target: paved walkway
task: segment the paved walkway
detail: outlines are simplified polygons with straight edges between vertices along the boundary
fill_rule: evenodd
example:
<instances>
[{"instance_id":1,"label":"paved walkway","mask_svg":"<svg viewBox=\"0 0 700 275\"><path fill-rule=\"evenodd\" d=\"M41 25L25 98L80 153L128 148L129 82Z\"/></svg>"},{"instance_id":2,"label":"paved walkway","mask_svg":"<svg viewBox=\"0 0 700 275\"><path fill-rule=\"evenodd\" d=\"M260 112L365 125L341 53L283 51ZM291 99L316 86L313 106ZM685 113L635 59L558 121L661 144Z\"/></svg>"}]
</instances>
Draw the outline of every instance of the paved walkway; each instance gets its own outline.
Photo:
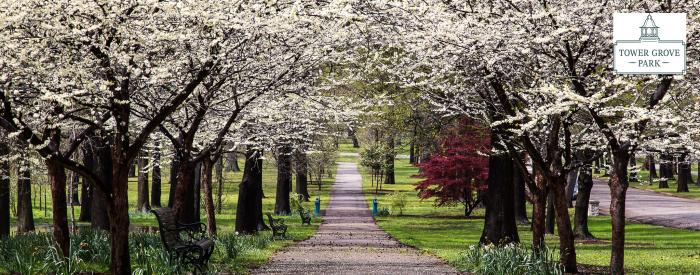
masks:
<instances>
[{"instance_id":1,"label":"paved walkway","mask_svg":"<svg viewBox=\"0 0 700 275\"><path fill-rule=\"evenodd\" d=\"M437 258L420 252L415 249L404 246L377 227L372 218L362 191L361 177L355 164L340 162L338 166L337 179L333 187L330 202L326 210L324 221L315 235L311 238L286 248L273 255L269 263L254 271L253 274L457 274L455 270Z\"/></svg>"},{"instance_id":2,"label":"paved walkway","mask_svg":"<svg viewBox=\"0 0 700 275\"><path fill-rule=\"evenodd\" d=\"M342 157L360 157L360 155L359 153L351 152L339 152L338 155ZM410 157L409 155L403 154L398 154L394 157L397 159L409 159Z\"/></svg>"},{"instance_id":3,"label":"paved walkway","mask_svg":"<svg viewBox=\"0 0 700 275\"><path fill-rule=\"evenodd\" d=\"M627 192L626 209L626 215L627 219L648 224L652 224L676 228L700 230L700 201L676 197L656 192L638 189L630 187ZM591 194L591 200L596 200L600 201L601 212L609 215L610 195L609 188L606 181L595 179Z\"/></svg>"}]
</instances>

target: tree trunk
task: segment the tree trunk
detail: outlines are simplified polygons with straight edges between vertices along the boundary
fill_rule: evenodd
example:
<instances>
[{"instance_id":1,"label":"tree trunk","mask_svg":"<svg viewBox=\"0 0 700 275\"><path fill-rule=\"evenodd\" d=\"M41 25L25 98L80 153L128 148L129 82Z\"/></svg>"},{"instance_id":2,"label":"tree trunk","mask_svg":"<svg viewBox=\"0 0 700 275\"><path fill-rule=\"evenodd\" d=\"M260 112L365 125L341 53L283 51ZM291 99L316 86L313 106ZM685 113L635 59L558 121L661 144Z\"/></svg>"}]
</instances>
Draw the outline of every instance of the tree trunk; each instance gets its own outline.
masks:
<instances>
[{"instance_id":1,"label":"tree trunk","mask_svg":"<svg viewBox=\"0 0 700 275\"><path fill-rule=\"evenodd\" d=\"M385 179L384 184L395 184L395 171L394 167L395 159L395 151L394 153L395 145L394 134L389 134L387 138L388 155L386 160Z\"/></svg>"},{"instance_id":2,"label":"tree trunk","mask_svg":"<svg viewBox=\"0 0 700 275\"><path fill-rule=\"evenodd\" d=\"M92 190L88 181L85 178L81 184L81 210L79 218L79 222L91 222L91 204L92 206L91 197Z\"/></svg>"},{"instance_id":3,"label":"tree trunk","mask_svg":"<svg viewBox=\"0 0 700 275\"><path fill-rule=\"evenodd\" d=\"M611 193L610 214L612 225L612 237L611 246L612 244L610 265L612 274L624 274L624 254L625 232L625 208L626 192L628 187L627 174L627 165L630 157L626 151L617 151L615 155L613 166L614 167L612 175L609 181L609 186Z\"/></svg>"},{"instance_id":4,"label":"tree trunk","mask_svg":"<svg viewBox=\"0 0 700 275\"><path fill-rule=\"evenodd\" d=\"M111 239L111 264L110 269L112 274L131 274L129 247L129 241L128 237L130 224L128 212L129 207L128 202L128 185L130 160L124 160L121 148L115 148L113 151L114 165L112 169L114 181L112 185L112 199L107 201L108 208L109 224Z\"/></svg>"},{"instance_id":5,"label":"tree trunk","mask_svg":"<svg viewBox=\"0 0 700 275\"><path fill-rule=\"evenodd\" d=\"M555 216L554 197L554 193L551 186L547 186L547 200L546 221L546 226L545 230L546 234L554 234L555 226Z\"/></svg>"},{"instance_id":6,"label":"tree trunk","mask_svg":"<svg viewBox=\"0 0 700 275\"><path fill-rule=\"evenodd\" d=\"M416 164L415 159L415 143L412 139L409 146L409 163L412 164Z\"/></svg>"},{"instance_id":7,"label":"tree trunk","mask_svg":"<svg viewBox=\"0 0 700 275\"><path fill-rule=\"evenodd\" d=\"M138 191L137 198L137 203L136 207L137 211L146 213L150 211L149 196L149 184L147 168L149 164L148 155L142 155L137 159L138 168L137 175L138 173L137 186Z\"/></svg>"},{"instance_id":8,"label":"tree trunk","mask_svg":"<svg viewBox=\"0 0 700 275\"><path fill-rule=\"evenodd\" d=\"M129 177L136 177L138 176L137 171L137 167L136 169L137 164L135 162L137 161L135 161L131 163L129 167Z\"/></svg>"},{"instance_id":9,"label":"tree trunk","mask_svg":"<svg viewBox=\"0 0 700 275\"><path fill-rule=\"evenodd\" d=\"M529 224L526 208L525 177L521 171L514 162L513 171L513 178L515 191L514 192L514 209L516 221L520 224Z\"/></svg>"},{"instance_id":10,"label":"tree trunk","mask_svg":"<svg viewBox=\"0 0 700 275\"><path fill-rule=\"evenodd\" d=\"M576 187L578 179L578 169L572 169L566 176L566 183L565 190L567 206L568 208L572 208L573 206L573 199L574 191Z\"/></svg>"},{"instance_id":11,"label":"tree trunk","mask_svg":"<svg viewBox=\"0 0 700 275\"><path fill-rule=\"evenodd\" d=\"M421 150L419 145L417 144L416 143L414 150L415 150L414 155L414 164L418 164L422 162L423 160L421 158ZM420 168L419 169L420 171Z\"/></svg>"},{"instance_id":12,"label":"tree trunk","mask_svg":"<svg viewBox=\"0 0 700 275\"><path fill-rule=\"evenodd\" d=\"M660 155L661 162L659 166L660 173L659 188L669 188L668 181L668 179L672 179L672 175L670 167L671 166L669 162L670 160L667 154L663 153Z\"/></svg>"},{"instance_id":13,"label":"tree trunk","mask_svg":"<svg viewBox=\"0 0 700 275\"><path fill-rule=\"evenodd\" d=\"M237 159L237 152L234 150L227 154L226 165L226 171L229 172L240 172L240 170Z\"/></svg>"},{"instance_id":14,"label":"tree trunk","mask_svg":"<svg viewBox=\"0 0 700 275\"><path fill-rule=\"evenodd\" d=\"M577 273L577 268L576 255L574 241L574 235L571 226L571 221L568 209L568 199L566 195L567 175L562 175L557 178L553 179L552 190L550 191L553 195L553 202L555 211L557 226L557 231L559 239L560 255L560 261L566 273Z\"/></svg>"},{"instance_id":15,"label":"tree trunk","mask_svg":"<svg viewBox=\"0 0 700 275\"><path fill-rule=\"evenodd\" d=\"M202 183L204 187L205 199L205 207L207 218L207 223L208 233L212 236L216 236L217 232L216 225L215 209L214 205L212 187L212 173L214 162L210 157L205 157L202 163Z\"/></svg>"},{"instance_id":16,"label":"tree trunk","mask_svg":"<svg viewBox=\"0 0 700 275\"><path fill-rule=\"evenodd\" d=\"M650 178L658 178L656 167L656 165L653 154L652 156L650 153L648 156L648 162L649 162L648 166ZM650 182L651 184L651 181Z\"/></svg>"},{"instance_id":17,"label":"tree trunk","mask_svg":"<svg viewBox=\"0 0 700 275\"><path fill-rule=\"evenodd\" d=\"M692 179L691 171L691 167L690 163L685 161L685 156L683 156L681 160L678 164L678 169L677 192L689 192L689 190L688 186Z\"/></svg>"},{"instance_id":18,"label":"tree trunk","mask_svg":"<svg viewBox=\"0 0 700 275\"><path fill-rule=\"evenodd\" d=\"M10 168L8 163L5 159L0 162L0 240L10 236L10 179L9 174ZM6 142L0 142L0 157L6 157L9 153L9 149Z\"/></svg>"},{"instance_id":19,"label":"tree trunk","mask_svg":"<svg viewBox=\"0 0 700 275\"><path fill-rule=\"evenodd\" d=\"M152 155L152 174L151 197L151 206L159 208L161 205L161 196L162 192L161 187L161 167L160 169L161 161L161 155L160 142L156 141L154 145L154 151Z\"/></svg>"},{"instance_id":20,"label":"tree trunk","mask_svg":"<svg viewBox=\"0 0 700 275\"><path fill-rule=\"evenodd\" d=\"M89 189L92 189L91 196L91 227L97 229L110 230L110 219L108 211L109 203L109 197L99 188L94 187L94 185ZM112 154L110 149L108 143L103 143L102 146L98 147L95 156L95 174L100 176L100 180L110 186L116 183L113 181L114 167L114 163L112 160ZM128 183L128 176L127 178L127 185Z\"/></svg>"},{"instance_id":21,"label":"tree trunk","mask_svg":"<svg viewBox=\"0 0 700 275\"><path fill-rule=\"evenodd\" d=\"M80 179L80 175L79 177L78 173L71 172L70 190L69 191L70 195L69 204L73 206L78 205L80 205L78 190Z\"/></svg>"},{"instance_id":22,"label":"tree trunk","mask_svg":"<svg viewBox=\"0 0 700 275\"><path fill-rule=\"evenodd\" d=\"M173 208L179 221L186 223L193 223L199 221L199 213L197 210L197 194L200 190L197 189L199 177L198 175L201 170L201 166L187 159L189 157L180 157L177 173L177 180L174 198Z\"/></svg>"},{"instance_id":23,"label":"tree trunk","mask_svg":"<svg viewBox=\"0 0 700 275\"><path fill-rule=\"evenodd\" d=\"M515 218L514 206L513 167L513 162L509 155L505 154L492 154L489 158L489 169L488 186L484 200L486 208L484 228L479 242L484 245L493 244L500 246L514 242L518 244L519 240ZM500 144L496 135L492 135L491 146L495 149L500 149L504 151Z\"/></svg>"},{"instance_id":24,"label":"tree trunk","mask_svg":"<svg viewBox=\"0 0 700 275\"><path fill-rule=\"evenodd\" d=\"M291 156L292 150L288 147L283 147L278 151L277 162L278 173L277 178L277 184L275 202L275 215L287 215L291 214L290 201L290 194L292 182L292 177Z\"/></svg>"},{"instance_id":25,"label":"tree trunk","mask_svg":"<svg viewBox=\"0 0 700 275\"><path fill-rule=\"evenodd\" d=\"M599 157L597 158L594 160L595 165L593 169L593 173L595 174L599 174L600 173L601 163L601 158Z\"/></svg>"},{"instance_id":26,"label":"tree trunk","mask_svg":"<svg viewBox=\"0 0 700 275\"><path fill-rule=\"evenodd\" d=\"M660 166L661 177L664 177L668 179L676 179L674 178L673 167L673 157L669 154L665 153L661 153L661 158L662 162Z\"/></svg>"},{"instance_id":27,"label":"tree trunk","mask_svg":"<svg viewBox=\"0 0 700 275\"><path fill-rule=\"evenodd\" d=\"M175 196L177 188L178 179L178 175L180 168L180 162L179 158L177 154L175 154L171 162L170 171L170 177L169 181L170 187L168 203L168 207L172 208L174 206Z\"/></svg>"},{"instance_id":28,"label":"tree trunk","mask_svg":"<svg viewBox=\"0 0 700 275\"><path fill-rule=\"evenodd\" d=\"M581 239L594 239L594 236L590 232L588 228L588 212L591 189L593 185L593 181L591 171L590 162L584 165L579 171L578 192L576 200L574 219L574 237Z\"/></svg>"},{"instance_id":29,"label":"tree trunk","mask_svg":"<svg viewBox=\"0 0 700 275\"><path fill-rule=\"evenodd\" d=\"M265 228L262 216L262 178L263 168L262 152L249 148L246 153L246 159L241 183L239 187L239 191L236 215L236 222L235 229L237 232L250 234L257 232Z\"/></svg>"},{"instance_id":30,"label":"tree trunk","mask_svg":"<svg viewBox=\"0 0 700 275\"><path fill-rule=\"evenodd\" d=\"M217 187L218 185L217 192L217 213L220 214L222 213L222 206L223 186L224 182L223 165L223 157L219 157L216 163L215 169L217 178Z\"/></svg>"},{"instance_id":31,"label":"tree trunk","mask_svg":"<svg viewBox=\"0 0 700 275\"><path fill-rule=\"evenodd\" d=\"M629 181L632 182L639 182L638 175L638 171L637 166L636 157L634 153L631 153L630 156L629 164L630 166L630 174Z\"/></svg>"},{"instance_id":32,"label":"tree trunk","mask_svg":"<svg viewBox=\"0 0 700 275\"><path fill-rule=\"evenodd\" d=\"M697 164L698 166L697 171L697 175L695 184L696 186L700 186L700 162L699 160Z\"/></svg>"},{"instance_id":33,"label":"tree trunk","mask_svg":"<svg viewBox=\"0 0 700 275\"><path fill-rule=\"evenodd\" d=\"M193 222L201 222L200 216L201 210L201 205L202 183L202 170L203 166L201 162L200 162L195 165L195 168L193 174L194 200L193 201L193 213L194 218Z\"/></svg>"},{"instance_id":34,"label":"tree trunk","mask_svg":"<svg viewBox=\"0 0 700 275\"><path fill-rule=\"evenodd\" d=\"M535 176L535 184L538 190L531 190L533 201L532 233L533 237L532 241L532 245L535 250L538 250L544 247L545 243L545 233L546 205L547 203L546 180L539 169L533 167Z\"/></svg>"},{"instance_id":35,"label":"tree trunk","mask_svg":"<svg viewBox=\"0 0 700 275\"><path fill-rule=\"evenodd\" d=\"M24 233L34 231L35 227L33 217L31 187L31 168L25 154L21 162L22 166L18 169L17 186L18 219L17 226L17 233Z\"/></svg>"},{"instance_id":36,"label":"tree trunk","mask_svg":"<svg viewBox=\"0 0 700 275\"><path fill-rule=\"evenodd\" d=\"M69 255L70 240L67 216L66 185L66 173L63 167L57 162L51 159L47 159L46 164L48 172L48 178L51 188L52 208L53 230L53 234L57 249L61 252L63 257L68 257Z\"/></svg>"},{"instance_id":37,"label":"tree trunk","mask_svg":"<svg viewBox=\"0 0 700 275\"><path fill-rule=\"evenodd\" d=\"M79 221L84 222L91 222L92 194L92 188L89 181L84 178L81 187L81 210L79 218ZM91 143L92 142L84 142L81 148L83 160L83 164L88 170L93 171L95 170L96 162L95 163L96 154Z\"/></svg>"},{"instance_id":38,"label":"tree trunk","mask_svg":"<svg viewBox=\"0 0 700 275\"><path fill-rule=\"evenodd\" d=\"M359 141L357 137L356 132L355 130L350 130L350 137L352 141L353 147L354 148L360 148Z\"/></svg>"},{"instance_id":39,"label":"tree trunk","mask_svg":"<svg viewBox=\"0 0 700 275\"><path fill-rule=\"evenodd\" d=\"M304 201L309 201L310 196L308 192L308 180L307 176L308 170L308 162L307 157L305 152L301 151L301 149L297 149L295 152L296 168L296 193L302 195Z\"/></svg>"}]
</instances>

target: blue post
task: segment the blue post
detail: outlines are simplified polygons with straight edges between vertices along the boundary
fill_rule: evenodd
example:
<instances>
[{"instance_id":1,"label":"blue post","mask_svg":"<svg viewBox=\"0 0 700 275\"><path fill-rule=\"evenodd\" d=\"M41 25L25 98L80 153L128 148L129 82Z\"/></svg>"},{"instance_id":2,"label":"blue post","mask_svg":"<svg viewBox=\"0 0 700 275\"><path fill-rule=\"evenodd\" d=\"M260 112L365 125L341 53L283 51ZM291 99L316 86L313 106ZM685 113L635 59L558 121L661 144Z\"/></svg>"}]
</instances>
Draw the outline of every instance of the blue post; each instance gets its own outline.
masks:
<instances>
[{"instance_id":1,"label":"blue post","mask_svg":"<svg viewBox=\"0 0 700 275\"><path fill-rule=\"evenodd\" d=\"M372 202L372 215L373 217L377 215L378 211L378 202L376 197L375 196Z\"/></svg>"},{"instance_id":2,"label":"blue post","mask_svg":"<svg viewBox=\"0 0 700 275\"><path fill-rule=\"evenodd\" d=\"M320 197L317 197L315 201L315 209L314 211L316 216L319 216L320 214Z\"/></svg>"}]
</instances>

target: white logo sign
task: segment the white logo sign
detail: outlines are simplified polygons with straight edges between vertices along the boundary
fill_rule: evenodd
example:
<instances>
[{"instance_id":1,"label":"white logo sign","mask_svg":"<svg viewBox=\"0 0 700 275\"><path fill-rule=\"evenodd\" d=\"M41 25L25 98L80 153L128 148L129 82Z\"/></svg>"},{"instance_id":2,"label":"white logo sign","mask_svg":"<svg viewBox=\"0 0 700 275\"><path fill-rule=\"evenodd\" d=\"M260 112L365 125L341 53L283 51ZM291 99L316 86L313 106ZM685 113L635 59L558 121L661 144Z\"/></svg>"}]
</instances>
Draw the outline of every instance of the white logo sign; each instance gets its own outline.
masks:
<instances>
[{"instance_id":1,"label":"white logo sign","mask_svg":"<svg viewBox=\"0 0 700 275\"><path fill-rule=\"evenodd\" d=\"M685 74L686 70L686 13L615 13L613 19L614 63L614 73L619 74Z\"/></svg>"}]
</instances>

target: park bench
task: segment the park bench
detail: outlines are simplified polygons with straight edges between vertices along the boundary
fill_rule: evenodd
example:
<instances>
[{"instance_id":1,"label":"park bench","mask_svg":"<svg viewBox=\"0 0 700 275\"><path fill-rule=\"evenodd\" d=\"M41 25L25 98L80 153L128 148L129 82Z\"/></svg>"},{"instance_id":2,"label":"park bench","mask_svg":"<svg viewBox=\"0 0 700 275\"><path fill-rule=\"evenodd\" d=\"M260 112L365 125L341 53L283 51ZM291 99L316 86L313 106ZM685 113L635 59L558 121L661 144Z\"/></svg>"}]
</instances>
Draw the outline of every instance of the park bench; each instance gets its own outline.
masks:
<instances>
[{"instance_id":1,"label":"park bench","mask_svg":"<svg viewBox=\"0 0 700 275\"><path fill-rule=\"evenodd\" d=\"M272 229L273 233L273 237L275 237L279 236L283 238L285 238L286 237L287 225L284 224L284 219L280 218L276 219L274 219L270 213L266 213L269 221L270 228Z\"/></svg>"},{"instance_id":2,"label":"park bench","mask_svg":"<svg viewBox=\"0 0 700 275\"><path fill-rule=\"evenodd\" d=\"M171 261L177 260L184 266L191 265L197 270L201 272L205 268L214 249L215 245L214 241L206 237L206 226L201 223L190 223L192 224L181 223L176 220L176 216L173 210L169 208L161 208L150 211L155 214L159 224L159 229L162 243L169 254Z\"/></svg>"},{"instance_id":3,"label":"park bench","mask_svg":"<svg viewBox=\"0 0 700 275\"><path fill-rule=\"evenodd\" d=\"M298 211L298 212L300 216L302 225L306 224L310 225L311 223L311 217L310 213L303 208L299 206Z\"/></svg>"}]
</instances>

